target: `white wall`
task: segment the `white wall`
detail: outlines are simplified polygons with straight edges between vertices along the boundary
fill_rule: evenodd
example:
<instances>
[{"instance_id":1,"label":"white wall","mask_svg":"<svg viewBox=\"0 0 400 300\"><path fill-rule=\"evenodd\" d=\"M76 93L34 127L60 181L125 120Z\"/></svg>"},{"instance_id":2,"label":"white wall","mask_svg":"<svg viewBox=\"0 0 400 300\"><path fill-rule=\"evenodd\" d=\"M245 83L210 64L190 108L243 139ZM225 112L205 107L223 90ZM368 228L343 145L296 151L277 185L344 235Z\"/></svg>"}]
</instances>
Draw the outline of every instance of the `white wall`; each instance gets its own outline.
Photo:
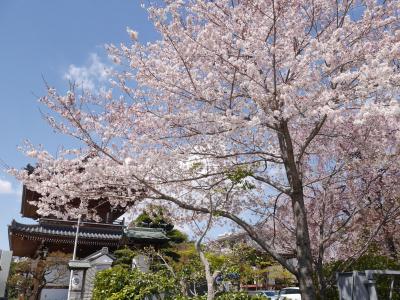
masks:
<instances>
[{"instance_id":1,"label":"white wall","mask_svg":"<svg viewBox=\"0 0 400 300\"><path fill-rule=\"evenodd\" d=\"M48 289L44 288L41 293L40 300L66 300L68 296L68 289Z\"/></svg>"}]
</instances>

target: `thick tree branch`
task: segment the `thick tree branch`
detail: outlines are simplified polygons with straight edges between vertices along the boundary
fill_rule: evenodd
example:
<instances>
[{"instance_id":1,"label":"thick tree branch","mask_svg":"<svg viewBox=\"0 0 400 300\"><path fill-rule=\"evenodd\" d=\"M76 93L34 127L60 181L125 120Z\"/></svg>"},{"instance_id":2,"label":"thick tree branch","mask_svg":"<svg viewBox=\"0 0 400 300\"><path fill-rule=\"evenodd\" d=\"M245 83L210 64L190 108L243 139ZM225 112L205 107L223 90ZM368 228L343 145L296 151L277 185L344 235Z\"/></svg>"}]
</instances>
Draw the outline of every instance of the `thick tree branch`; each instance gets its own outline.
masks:
<instances>
[{"instance_id":1,"label":"thick tree branch","mask_svg":"<svg viewBox=\"0 0 400 300\"><path fill-rule=\"evenodd\" d=\"M297 162L300 163L303 156L306 150L309 145L317 135L321 129L325 122L327 118L327 115L324 115L322 119L318 122L314 128L306 139L305 142L302 147L301 147L297 158Z\"/></svg>"}]
</instances>

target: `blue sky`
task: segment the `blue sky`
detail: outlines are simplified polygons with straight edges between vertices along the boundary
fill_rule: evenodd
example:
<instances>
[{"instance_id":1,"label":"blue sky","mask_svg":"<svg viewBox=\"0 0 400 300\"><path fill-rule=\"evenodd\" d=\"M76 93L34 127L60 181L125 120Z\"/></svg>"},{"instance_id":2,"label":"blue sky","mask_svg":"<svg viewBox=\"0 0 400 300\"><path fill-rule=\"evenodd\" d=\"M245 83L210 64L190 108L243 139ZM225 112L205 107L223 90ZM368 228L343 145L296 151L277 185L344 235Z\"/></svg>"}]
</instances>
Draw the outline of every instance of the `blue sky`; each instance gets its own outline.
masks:
<instances>
[{"instance_id":1,"label":"blue sky","mask_svg":"<svg viewBox=\"0 0 400 300\"><path fill-rule=\"evenodd\" d=\"M127 26L139 32L139 40L143 42L155 40L157 35L148 19L146 11L140 7L140 1L136 0L61 0L57 1L51 0L1 0L0 5L0 156L0 161L10 166L21 168L31 161L18 152L17 148L26 138L35 144L41 144L54 153L59 146L71 144L71 140L53 132L42 118L37 98L45 93L42 75L49 84L63 90L68 86L67 78L93 80L101 77L101 70L111 65L104 50L104 43L118 44L129 40L126 30ZM25 222L19 215L21 192L21 185L0 169L0 249L8 249L7 225L14 219Z\"/></svg>"}]
</instances>

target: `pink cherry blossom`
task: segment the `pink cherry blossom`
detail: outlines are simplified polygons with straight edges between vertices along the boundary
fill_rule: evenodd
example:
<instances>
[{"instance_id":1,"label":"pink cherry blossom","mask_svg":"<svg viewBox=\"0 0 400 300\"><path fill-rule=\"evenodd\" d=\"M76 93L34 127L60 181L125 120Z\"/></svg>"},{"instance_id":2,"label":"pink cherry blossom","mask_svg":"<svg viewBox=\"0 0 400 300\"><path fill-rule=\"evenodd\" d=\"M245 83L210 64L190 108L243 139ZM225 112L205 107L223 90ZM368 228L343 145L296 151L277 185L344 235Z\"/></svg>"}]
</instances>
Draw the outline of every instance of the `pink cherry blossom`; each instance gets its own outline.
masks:
<instances>
[{"instance_id":1,"label":"pink cherry blossom","mask_svg":"<svg viewBox=\"0 0 400 300\"><path fill-rule=\"evenodd\" d=\"M276 0L212 1L194 0L190 1L166 1L164 5L148 7L149 15L161 37L159 41L142 45L137 40L137 33L129 29L132 45L107 46L111 58L126 70L115 71L110 90L104 95L79 94L73 87L65 96L49 87L47 95L39 100L54 113L46 118L52 128L81 140L82 148L63 151L54 155L28 144L25 148L26 154L36 159L37 166L31 175L25 171L11 170L27 187L43 195L38 205L42 215L55 214L66 218L80 213L96 219L95 212L86 207L89 200L106 198L113 206L159 202L170 206L177 221L184 222L193 218L201 220L212 214L214 221L234 223L247 232L256 243L298 277L303 299L316 299L311 273L317 272L321 292L325 285L321 270L324 263L340 258L349 263L363 253L371 243L383 241L396 247L399 218L399 122L400 52L399 1L358 1L300 0L296 1ZM282 256L282 251L291 251L297 255L298 265L293 265ZM78 208L70 203L77 197L81 200ZM69 208L58 212L57 207Z\"/></svg>"}]
</instances>

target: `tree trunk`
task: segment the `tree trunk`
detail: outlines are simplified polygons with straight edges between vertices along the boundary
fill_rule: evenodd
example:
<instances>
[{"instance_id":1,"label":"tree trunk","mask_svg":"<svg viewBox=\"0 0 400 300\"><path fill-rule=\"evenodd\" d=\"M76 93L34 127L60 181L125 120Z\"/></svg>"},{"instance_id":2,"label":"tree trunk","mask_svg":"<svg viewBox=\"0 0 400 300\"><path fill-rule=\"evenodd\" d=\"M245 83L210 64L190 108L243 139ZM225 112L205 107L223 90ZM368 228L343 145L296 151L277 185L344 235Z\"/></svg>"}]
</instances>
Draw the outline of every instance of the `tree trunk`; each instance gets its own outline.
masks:
<instances>
[{"instance_id":1,"label":"tree trunk","mask_svg":"<svg viewBox=\"0 0 400 300\"><path fill-rule=\"evenodd\" d=\"M38 280L34 278L33 281L33 287L31 295L29 298L29 300L38 300L39 298L39 284Z\"/></svg>"},{"instance_id":2,"label":"tree trunk","mask_svg":"<svg viewBox=\"0 0 400 300\"><path fill-rule=\"evenodd\" d=\"M28 299L31 300L37 300L38 298L39 287L40 283L38 277L38 273L40 273L41 272L40 257L39 257L32 261L31 270L32 275L33 273L32 280L32 285L31 294Z\"/></svg>"},{"instance_id":3,"label":"tree trunk","mask_svg":"<svg viewBox=\"0 0 400 300\"><path fill-rule=\"evenodd\" d=\"M326 297L326 287L327 289L326 279L323 273L323 264L322 259L323 253L320 253L316 267L316 272L318 280L319 287L318 294L319 298L318 299L324 300ZM320 252L321 250L322 246L320 244Z\"/></svg>"},{"instance_id":4,"label":"tree trunk","mask_svg":"<svg viewBox=\"0 0 400 300\"><path fill-rule=\"evenodd\" d=\"M213 275L211 274L211 270L209 262L201 248L201 243L203 239L208 231L210 227L212 218L212 212L210 212L210 214L206 229L205 230L198 240L197 240L195 244L195 248L198 253L200 257L200 261L201 261L204 267L207 284L207 300L214 300L215 296L215 288L214 283L217 273Z\"/></svg>"},{"instance_id":5,"label":"tree trunk","mask_svg":"<svg viewBox=\"0 0 400 300\"><path fill-rule=\"evenodd\" d=\"M322 205L322 221L320 225L319 226L319 240L318 255L317 262L315 268L318 281L318 294L319 298L318 299L324 300L326 297L326 279L323 273L323 265L325 249L324 242L325 235L324 231L325 223L325 215L326 211L325 200L325 196Z\"/></svg>"},{"instance_id":6,"label":"tree trunk","mask_svg":"<svg viewBox=\"0 0 400 300\"><path fill-rule=\"evenodd\" d=\"M187 283L182 279L179 280L179 281L181 293L184 296L189 296L187 285Z\"/></svg>"},{"instance_id":7,"label":"tree trunk","mask_svg":"<svg viewBox=\"0 0 400 300\"><path fill-rule=\"evenodd\" d=\"M46 266L44 260L39 257L37 258L36 258L31 267L32 273L33 275L32 280L33 286L32 293L29 298L29 300L36 300L40 299L40 294L46 283L45 276L45 270Z\"/></svg>"},{"instance_id":8,"label":"tree trunk","mask_svg":"<svg viewBox=\"0 0 400 300\"><path fill-rule=\"evenodd\" d=\"M44 287L44 285L40 285L37 290L36 299L37 300L39 300L41 296L41 293Z\"/></svg>"},{"instance_id":9,"label":"tree trunk","mask_svg":"<svg viewBox=\"0 0 400 300\"><path fill-rule=\"evenodd\" d=\"M211 271L209 263L202 250L201 251L201 246L198 242L194 245L200 257L200 259L204 267L207 284L207 300L214 300L215 296L214 281L214 277L211 273Z\"/></svg>"},{"instance_id":10,"label":"tree trunk","mask_svg":"<svg viewBox=\"0 0 400 300\"><path fill-rule=\"evenodd\" d=\"M295 195L292 199L292 202L295 222L296 224L296 245L298 264L298 279L301 292L302 296L302 300L315 300L316 298L315 290L312 277L313 273L311 252L307 221L305 213L305 208L303 198L303 194L299 195Z\"/></svg>"},{"instance_id":11,"label":"tree trunk","mask_svg":"<svg viewBox=\"0 0 400 300\"><path fill-rule=\"evenodd\" d=\"M304 202L303 185L301 175L298 169L299 165L296 161L294 150L288 126L286 121L281 121L278 137L280 148L283 159L288 181L291 188L290 198L291 198L294 221L295 225L296 243L296 248L298 264L297 269L297 276L302 296L302 300L316 300L316 295L313 283L313 276L312 259L306 211Z\"/></svg>"}]
</instances>

